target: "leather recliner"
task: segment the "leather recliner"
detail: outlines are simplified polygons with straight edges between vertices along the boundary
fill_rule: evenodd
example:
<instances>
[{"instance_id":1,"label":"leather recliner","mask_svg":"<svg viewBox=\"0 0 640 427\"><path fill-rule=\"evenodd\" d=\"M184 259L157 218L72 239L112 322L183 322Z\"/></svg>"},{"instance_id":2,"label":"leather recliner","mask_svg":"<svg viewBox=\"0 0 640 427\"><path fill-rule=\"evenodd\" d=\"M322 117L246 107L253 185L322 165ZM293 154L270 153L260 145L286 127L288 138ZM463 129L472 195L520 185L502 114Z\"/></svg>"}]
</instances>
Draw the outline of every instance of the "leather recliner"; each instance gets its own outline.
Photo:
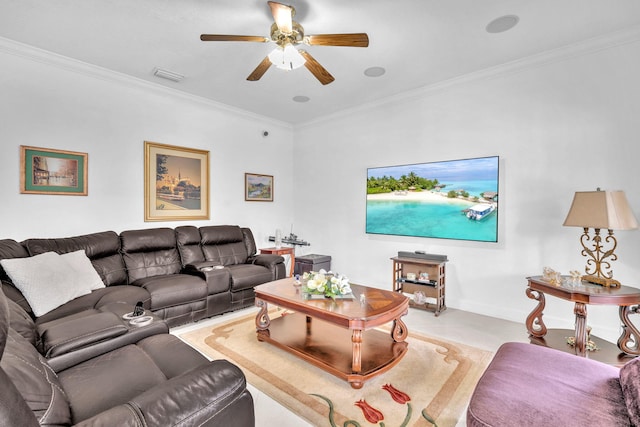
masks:
<instances>
[{"instance_id":1,"label":"leather recliner","mask_svg":"<svg viewBox=\"0 0 640 427\"><path fill-rule=\"evenodd\" d=\"M37 348L39 338L35 324L27 313L0 290L0 425L15 426L67 426L71 425L90 426L255 426L253 400L246 387L245 377L239 368L225 360L208 361L196 351L174 336L164 333L149 336L134 343L111 349L97 356L55 372Z\"/></svg>"}]
</instances>

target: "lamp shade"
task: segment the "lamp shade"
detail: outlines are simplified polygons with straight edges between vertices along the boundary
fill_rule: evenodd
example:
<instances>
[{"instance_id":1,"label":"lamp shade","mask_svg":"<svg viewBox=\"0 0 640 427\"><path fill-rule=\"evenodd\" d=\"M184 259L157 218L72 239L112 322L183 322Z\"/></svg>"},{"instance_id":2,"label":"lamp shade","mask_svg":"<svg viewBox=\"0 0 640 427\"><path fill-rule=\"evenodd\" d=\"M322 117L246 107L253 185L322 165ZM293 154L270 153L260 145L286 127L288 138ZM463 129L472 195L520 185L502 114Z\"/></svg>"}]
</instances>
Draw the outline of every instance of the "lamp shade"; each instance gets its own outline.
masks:
<instances>
[{"instance_id":1,"label":"lamp shade","mask_svg":"<svg viewBox=\"0 0 640 427\"><path fill-rule=\"evenodd\" d=\"M571 207L563 225L590 228L618 230L628 230L638 228L638 223L627 201L624 191L591 191L589 192L576 192Z\"/></svg>"}]
</instances>

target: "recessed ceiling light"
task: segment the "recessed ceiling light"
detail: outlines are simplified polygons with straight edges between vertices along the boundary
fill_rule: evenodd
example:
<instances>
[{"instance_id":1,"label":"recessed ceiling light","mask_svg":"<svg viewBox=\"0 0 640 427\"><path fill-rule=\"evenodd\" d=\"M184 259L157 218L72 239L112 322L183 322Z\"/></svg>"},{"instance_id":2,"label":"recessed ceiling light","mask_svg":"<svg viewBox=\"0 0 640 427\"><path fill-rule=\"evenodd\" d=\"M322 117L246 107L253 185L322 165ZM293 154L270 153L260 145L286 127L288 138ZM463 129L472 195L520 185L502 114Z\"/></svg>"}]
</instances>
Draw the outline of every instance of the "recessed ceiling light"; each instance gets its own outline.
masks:
<instances>
[{"instance_id":1,"label":"recessed ceiling light","mask_svg":"<svg viewBox=\"0 0 640 427\"><path fill-rule=\"evenodd\" d=\"M176 82L180 82L185 76L181 74L171 71L159 68L155 68L153 72L154 76L170 80Z\"/></svg>"},{"instance_id":2,"label":"recessed ceiling light","mask_svg":"<svg viewBox=\"0 0 640 427\"><path fill-rule=\"evenodd\" d=\"M499 33L507 31L514 27L519 21L519 17L515 15L506 15L497 18L491 21L486 27L486 31L490 33Z\"/></svg>"},{"instance_id":3,"label":"recessed ceiling light","mask_svg":"<svg viewBox=\"0 0 640 427\"><path fill-rule=\"evenodd\" d=\"M310 98L306 96L299 95L297 96L292 97L293 101L300 103L304 103L309 101L310 99Z\"/></svg>"},{"instance_id":4,"label":"recessed ceiling light","mask_svg":"<svg viewBox=\"0 0 640 427\"><path fill-rule=\"evenodd\" d=\"M375 66L373 67L367 68L364 72L365 75L369 77L378 77L383 75L387 71L382 67Z\"/></svg>"}]
</instances>

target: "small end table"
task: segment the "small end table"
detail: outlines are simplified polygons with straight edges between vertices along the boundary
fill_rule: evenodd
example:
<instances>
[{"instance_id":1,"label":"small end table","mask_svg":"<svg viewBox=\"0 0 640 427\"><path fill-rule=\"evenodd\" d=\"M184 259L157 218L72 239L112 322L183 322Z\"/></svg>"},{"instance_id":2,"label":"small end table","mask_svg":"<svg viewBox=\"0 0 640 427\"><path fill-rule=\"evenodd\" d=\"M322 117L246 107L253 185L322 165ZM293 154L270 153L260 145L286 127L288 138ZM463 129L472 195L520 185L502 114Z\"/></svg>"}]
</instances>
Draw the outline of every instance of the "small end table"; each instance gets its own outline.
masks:
<instances>
[{"instance_id":1,"label":"small end table","mask_svg":"<svg viewBox=\"0 0 640 427\"><path fill-rule=\"evenodd\" d=\"M264 248L260 249L260 253L263 254L285 255L289 255L290 259L290 269L289 276L293 276L294 271L295 257L295 247L283 247L279 248L273 247L268 248Z\"/></svg>"},{"instance_id":2,"label":"small end table","mask_svg":"<svg viewBox=\"0 0 640 427\"><path fill-rule=\"evenodd\" d=\"M628 286L612 287L605 287L584 282L575 286L563 284L557 285L544 281L541 276L527 277L528 283L526 294L529 298L539 302L526 319L526 325L532 343L544 345L573 353L579 356L597 359L607 359L601 361L619 366L632 358L640 355L640 348L639 341L640 333L630 320L628 315L640 312L640 289ZM622 326L622 333L617 343L617 347L597 337L591 337L603 351L588 352L586 348L587 340L586 321L588 304L618 306L619 316ZM572 347L566 343L566 338L558 339L559 334L566 336L567 330L548 331L542 319L545 306L545 294L569 301L574 302L575 328L573 332L576 346ZM607 354L614 355L613 359L608 358Z\"/></svg>"}]
</instances>

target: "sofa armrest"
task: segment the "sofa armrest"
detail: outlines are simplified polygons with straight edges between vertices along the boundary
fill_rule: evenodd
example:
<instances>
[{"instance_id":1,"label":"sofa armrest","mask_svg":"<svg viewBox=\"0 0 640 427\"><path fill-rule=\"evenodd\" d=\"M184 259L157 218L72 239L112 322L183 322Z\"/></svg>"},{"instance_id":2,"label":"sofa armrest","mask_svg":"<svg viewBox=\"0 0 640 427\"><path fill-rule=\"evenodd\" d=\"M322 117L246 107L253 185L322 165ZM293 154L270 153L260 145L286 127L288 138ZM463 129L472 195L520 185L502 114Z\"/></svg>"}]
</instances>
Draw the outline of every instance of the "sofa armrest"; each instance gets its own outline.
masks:
<instances>
[{"instance_id":1,"label":"sofa armrest","mask_svg":"<svg viewBox=\"0 0 640 427\"><path fill-rule=\"evenodd\" d=\"M184 266L184 272L193 271L210 271L216 269L224 268L225 267L219 263L221 262L215 261L198 261L200 262L195 262L188 264Z\"/></svg>"},{"instance_id":2,"label":"sofa armrest","mask_svg":"<svg viewBox=\"0 0 640 427\"><path fill-rule=\"evenodd\" d=\"M271 254L260 254L254 256L249 259L250 263L263 266L271 270L274 270L278 264L284 264L284 259L282 256Z\"/></svg>"},{"instance_id":3,"label":"sofa armrest","mask_svg":"<svg viewBox=\"0 0 640 427\"><path fill-rule=\"evenodd\" d=\"M203 278L207 284L207 291L208 295L212 295L229 291L231 284L231 277L229 269L215 262L206 261L197 263L186 265L183 271L183 273L197 276Z\"/></svg>"},{"instance_id":4,"label":"sofa armrest","mask_svg":"<svg viewBox=\"0 0 640 427\"><path fill-rule=\"evenodd\" d=\"M246 387L245 377L238 367L225 360L215 360L183 375L176 377L141 394L125 404L114 407L80 423L76 426L138 426L142 425L151 426L174 425L196 425L200 426L227 425L250 427L255 425L253 401ZM229 421L233 420L233 424L226 424L221 419Z\"/></svg>"},{"instance_id":5,"label":"sofa armrest","mask_svg":"<svg viewBox=\"0 0 640 427\"><path fill-rule=\"evenodd\" d=\"M106 312L104 313L99 313L84 317L77 318L64 322L53 325L41 332L42 344L45 357L49 358L68 353L127 333L128 329L118 317L112 313Z\"/></svg>"}]
</instances>

